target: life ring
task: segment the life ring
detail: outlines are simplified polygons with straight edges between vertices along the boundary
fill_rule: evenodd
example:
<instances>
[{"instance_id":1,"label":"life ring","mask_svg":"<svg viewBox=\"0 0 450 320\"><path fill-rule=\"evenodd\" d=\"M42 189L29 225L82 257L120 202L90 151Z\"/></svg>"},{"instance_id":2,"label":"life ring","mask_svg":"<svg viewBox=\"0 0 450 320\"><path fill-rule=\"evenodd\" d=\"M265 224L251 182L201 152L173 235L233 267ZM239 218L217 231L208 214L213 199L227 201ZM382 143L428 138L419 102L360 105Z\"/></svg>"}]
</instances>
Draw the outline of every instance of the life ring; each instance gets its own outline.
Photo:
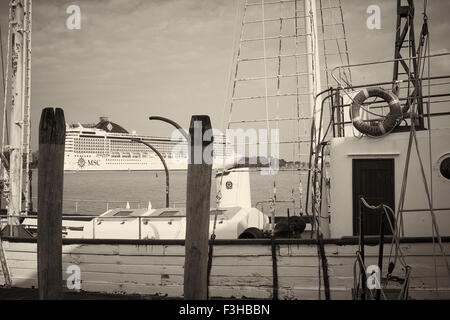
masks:
<instances>
[{"instance_id":1,"label":"life ring","mask_svg":"<svg viewBox=\"0 0 450 320\"><path fill-rule=\"evenodd\" d=\"M351 114L352 122L355 128L362 133L371 136L381 136L392 131L397 125L402 114L402 108L399 99L393 94L381 88L374 87L361 90L354 98L351 107ZM371 97L379 97L389 104L390 111L384 120L375 125L368 122L363 121L360 115L360 109L364 102Z\"/></svg>"}]
</instances>

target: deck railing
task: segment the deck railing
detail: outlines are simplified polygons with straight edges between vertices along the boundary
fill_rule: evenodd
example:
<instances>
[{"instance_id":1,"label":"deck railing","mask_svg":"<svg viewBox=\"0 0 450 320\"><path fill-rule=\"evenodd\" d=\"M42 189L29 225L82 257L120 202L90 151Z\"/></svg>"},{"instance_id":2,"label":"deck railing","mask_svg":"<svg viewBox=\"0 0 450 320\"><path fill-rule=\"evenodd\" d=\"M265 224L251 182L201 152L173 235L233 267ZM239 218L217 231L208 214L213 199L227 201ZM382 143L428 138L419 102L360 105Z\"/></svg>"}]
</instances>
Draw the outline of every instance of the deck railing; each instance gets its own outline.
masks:
<instances>
[{"instance_id":1,"label":"deck railing","mask_svg":"<svg viewBox=\"0 0 450 320\"><path fill-rule=\"evenodd\" d=\"M399 99L402 104L407 104L409 99L406 94L410 94L413 88L409 85L407 80L397 81L369 82L362 84L353 84L350 86L342 79L343 69L364 74L368 77L372 74L377 75L373 68L385 68L389 70L390 65L402 60L408 61L415 58L403 58L401 59L392 59L380 61L338 66L331 70L331 75L335 82L336 86L331 94L333 96L332 100L331 113L329 117L333 134L334 137L347 135L345 129L352 127L352 122L349 116L351 104L355 93L360 89L372 87L381 87L387 90L391 90L394 85L398 85L400 93ZM425 109L421 117L425 118L430 117L439 117L450 116L447 105L450 100L450 75L446 74L442 74L437 76L421 76L419 79L423 88L422 95L413 98L422 98ZM429 59L436 63L436 60L442 59L447 59L450 53L440 53L422 57L424 59ZM381 114L386 106L378 101L374 101L364 104L372 109L380 110ZM321 111L328 112L328 107ZM442 70L442 72L448 72L448 70ZM439 60L440 64L445 61ZM366 121L373 121L373 118ZM387 73L390 77L392 73Z\"/></svg>"},{"instance_id":2,"label":"deck railing","mask_svg":"<svg viewBox=\"0 0 450 320\"><path fill-rule=\"evenodd\" d=\"M111 209L118 208L125 208L128 204L130 208L134 209L147 208L148 203L140 200L116 200L94 199L63 199L63 214L77 214L86 215L90 213L95 212L101 214ZM185 202L177 201L173 201L169 204L171 204L173 208L178 207L186 203ZM37 197L33 197L33 200L37 201ZM159 204L159 201L155 202Z\"/></svg>"}]
</instances>

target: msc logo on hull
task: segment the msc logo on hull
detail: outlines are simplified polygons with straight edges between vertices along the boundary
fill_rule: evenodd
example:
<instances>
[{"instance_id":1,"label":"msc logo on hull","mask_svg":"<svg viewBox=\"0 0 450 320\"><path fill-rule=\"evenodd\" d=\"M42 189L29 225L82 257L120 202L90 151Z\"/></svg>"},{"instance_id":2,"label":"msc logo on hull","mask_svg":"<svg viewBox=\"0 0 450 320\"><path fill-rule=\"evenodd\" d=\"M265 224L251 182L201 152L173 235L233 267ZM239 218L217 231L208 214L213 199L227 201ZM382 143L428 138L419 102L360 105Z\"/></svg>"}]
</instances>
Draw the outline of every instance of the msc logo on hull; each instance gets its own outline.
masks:
<instances>
[{"instance_id":1,"label":"msc logo on hull","mask_svg":"<svg viewBox=\"0 0 450 320\"><path fill-rule=\"evenodd\" d=\"M99 160L87 160L87 162L84 158L80 158L77 163L80 168L84 168L86 165L91 166L100 166L100 164Z\"/></svg>"}]
</instances>

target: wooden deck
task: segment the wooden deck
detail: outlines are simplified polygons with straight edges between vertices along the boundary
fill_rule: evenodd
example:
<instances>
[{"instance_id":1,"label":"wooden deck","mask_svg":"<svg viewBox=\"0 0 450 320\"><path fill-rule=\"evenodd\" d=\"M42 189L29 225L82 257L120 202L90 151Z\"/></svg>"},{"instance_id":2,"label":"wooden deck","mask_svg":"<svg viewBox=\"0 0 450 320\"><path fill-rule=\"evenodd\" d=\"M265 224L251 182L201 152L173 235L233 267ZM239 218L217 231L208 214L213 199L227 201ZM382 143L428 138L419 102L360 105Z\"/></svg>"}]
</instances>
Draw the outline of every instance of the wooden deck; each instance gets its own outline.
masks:
<instances>
[{"instance_id":1,"label":"wooden deck","mask_svg":"<svg viewBox=\"0 0 450 320\"><path fill-rule=\"evenodd\" d=\"M63 246L63 275L65 288L65 280L68 275L65 271L68 266L74 264L81 268L82 291L110 294L120 294L178 298L183 296L184 257L185 249L182 241L147 240L143 241L123 240L119 241L97 240L65 240ZM248 298L273 299L274 290L274 267L271 240L244 240L224 241L216 240L214 248L209 290L210 298ZM319 262L317 245L314 240L275 240L278 299L319 299L319 279L322 283L321 298L324 299L323 280L319 278ZM414 239L402 241L401 247L412 270L409 296L415 299L450 299L450 280L443 258L439 256L439 247L435 246L436 257L433 256L433 243ZM353 269L357 245L353 239L349 241L335 240L325 240L325 252L328 259L331 299L352 299ZM34 239L28 240L3 239L3 245L14 288L37 288L37 245ZM372 242L372 246L366 246L366 265L377 264L378 246ZM385 244L383 270L387 270L390 248L390 244ZM399 263L394 274L400 276L404 276ZM450 243L445 239L446 253L450 253ZM4 284L3 274L0 274L0 285ZM434 290L438 279L438 291ZM435 258L437 278L435 276Z\"/></svg>"}]
</instances>

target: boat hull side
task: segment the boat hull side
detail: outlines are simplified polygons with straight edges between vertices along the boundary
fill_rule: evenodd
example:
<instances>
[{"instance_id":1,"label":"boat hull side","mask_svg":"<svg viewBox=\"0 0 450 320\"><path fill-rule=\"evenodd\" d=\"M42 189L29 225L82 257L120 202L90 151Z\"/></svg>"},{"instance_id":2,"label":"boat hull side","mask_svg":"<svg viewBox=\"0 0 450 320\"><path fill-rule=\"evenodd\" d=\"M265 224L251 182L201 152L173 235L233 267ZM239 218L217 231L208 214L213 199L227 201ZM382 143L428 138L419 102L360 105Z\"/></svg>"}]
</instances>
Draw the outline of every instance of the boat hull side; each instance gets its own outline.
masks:
<instances>
[{"instance_id":1,"label":"boat hull side","mask_svg":"<svg viewBox=\"0 0 450 320\"><path fill-rule=\"evenodd\" d=\"M73 240L63 245L63 276L65 281L68 276L66 269L71 265L80 266L83 291L116 294L164 295L175 298L183 296L184 257L185 249L181 241L160 241L153 244L145 242L141 244L122 241L113 242L109 241L82 241L78 244ZM224 242L215 246L210 282L210 297L271 299L273 295L273 266L271 244L262 242L251 244L236 244L232 241ZM278 299L319 299L319 263L316 244L296 244L278 243L277 247ZM409 293L410 297L416 299L450 299L450 280L442 257L437 257L437 278L439 286L435 291L435 273L432 243L405 243L400 244L412 269L411 282ZM357 244L340 245L327 243L325 248L329 269L331 299L352 299L353 277L353 266L357 249ZM4 240L5 253L14 287L30 288L37 286L36 243ZM376 264L378 260L378 246L366 246L366 265ZM386 254L383 270L387 270L388 257ZM398 265L394 275L403 275ZM384 252L389 254L390 244L386 244ZM324 299L323 278L320 297ZM450 243L445 243L446 252L450 252ZM0 285L4 284L3 274L0 274Z\"/></svg>"}]
</instances>

